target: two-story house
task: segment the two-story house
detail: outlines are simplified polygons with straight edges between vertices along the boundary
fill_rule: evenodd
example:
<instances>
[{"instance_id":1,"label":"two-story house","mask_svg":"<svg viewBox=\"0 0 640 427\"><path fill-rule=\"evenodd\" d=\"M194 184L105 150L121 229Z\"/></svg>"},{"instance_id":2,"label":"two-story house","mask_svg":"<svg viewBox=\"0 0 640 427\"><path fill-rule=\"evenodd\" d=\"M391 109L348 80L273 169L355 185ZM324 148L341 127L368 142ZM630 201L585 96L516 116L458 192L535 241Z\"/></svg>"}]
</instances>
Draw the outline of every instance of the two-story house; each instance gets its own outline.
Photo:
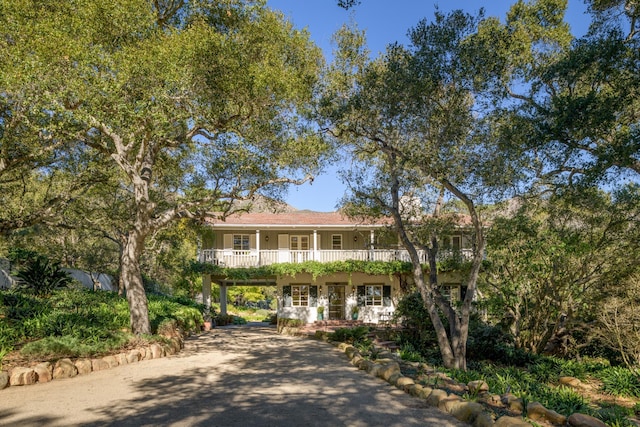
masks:
<instances>
[{"instance_id":1,"label":"two-story house","mask_svg":"<svg viewBox=\"0 0 640 427\"><path fill-rule=\"evenodd\" d=\"M408 254L388 231L388 225L385 221L365 223L350 219L338 212L293 211L284 213L243 213L230 216L223 221L209 220L211 231L203 241L199 257L201 262L232 268L252 268L284 263L303 263L311 261L326 263L338 261L375 261L381 263L396 261L409 261ZM318 319L318 307L324 307L324 320L356 319L375 324L390 317L410 275L410 269L401 274L375 274L364 271L343 271L339 269L324 274L301 272L291 275L265 275L244 280L233 279L220 275L205 274L203 278L203 293L205 304L210 304L211 283L219 285L221 312L226 313L228 287L245 285L256 286L276 286L278 297L277 317L300 319L310 323ZM471 243L462 233L450 237L442 256L454 254L470 257ZM449 273L440 278L444 290L454 299L461 297L460 280L455 273Z\"/></svg>"}]
</instances>

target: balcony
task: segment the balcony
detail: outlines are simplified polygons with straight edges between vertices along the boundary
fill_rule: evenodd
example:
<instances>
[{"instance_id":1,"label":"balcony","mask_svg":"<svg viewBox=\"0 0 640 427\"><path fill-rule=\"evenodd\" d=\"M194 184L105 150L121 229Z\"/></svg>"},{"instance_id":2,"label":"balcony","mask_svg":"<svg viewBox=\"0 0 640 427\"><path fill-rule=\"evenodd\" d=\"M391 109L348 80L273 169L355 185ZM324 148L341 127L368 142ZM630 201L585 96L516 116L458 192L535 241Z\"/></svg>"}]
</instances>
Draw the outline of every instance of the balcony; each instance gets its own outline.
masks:
<instances>
[{"instance_id":1,"label":"balcony","mask_svg":"<svg viewBox=\"0 0 640 427\"><path fill-rule=\"evenodd\" d=\"M328 262L354 260L359 261L399 261L410 262L408 251L401 249L337 250L308 250L304 251L296 250L241 250L219 249L207 249L200 252L199 261L205 263L211 263L225 267L240 268L258 267L280 263L299 263L310 261ZM456 256L468 261L474 257L471 249L462 249L460 250L449 250L439 251L438 261ZM428 263L426 251L419 252L422 263Z\"/></svg>"}]
</instances>

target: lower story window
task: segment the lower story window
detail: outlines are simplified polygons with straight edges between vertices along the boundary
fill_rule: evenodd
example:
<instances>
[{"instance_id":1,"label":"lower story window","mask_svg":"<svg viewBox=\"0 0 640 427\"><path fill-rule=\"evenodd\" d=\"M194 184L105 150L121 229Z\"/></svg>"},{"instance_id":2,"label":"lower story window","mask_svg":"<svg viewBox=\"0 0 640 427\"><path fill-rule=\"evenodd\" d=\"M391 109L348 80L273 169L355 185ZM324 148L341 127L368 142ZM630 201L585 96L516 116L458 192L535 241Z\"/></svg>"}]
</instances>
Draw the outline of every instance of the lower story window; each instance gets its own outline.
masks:
<instances>
[{"instance_id":1,"label":"lower story window","mask_svg":"<svg viewBox=\"0 0 640 427\"><path fill-rule=\"evenodd\" d=\"M283 286L283 304L285 307L292 306L313 307L317 306L318 286L315 285L300 284L296 285L291 285Z\"/></svg>"},{"instance_id":2,"label":"lower story window","mask_svg":"<svg viewBox=\"0 0 640 427\"><path fill-rule=\"evenodd\" d=\"M377 284L369 284L357 286L358 305L363 306L390 306L391 302L390 298L391 294L391 287L387 285Z\"/></svg>"}]
</instances>

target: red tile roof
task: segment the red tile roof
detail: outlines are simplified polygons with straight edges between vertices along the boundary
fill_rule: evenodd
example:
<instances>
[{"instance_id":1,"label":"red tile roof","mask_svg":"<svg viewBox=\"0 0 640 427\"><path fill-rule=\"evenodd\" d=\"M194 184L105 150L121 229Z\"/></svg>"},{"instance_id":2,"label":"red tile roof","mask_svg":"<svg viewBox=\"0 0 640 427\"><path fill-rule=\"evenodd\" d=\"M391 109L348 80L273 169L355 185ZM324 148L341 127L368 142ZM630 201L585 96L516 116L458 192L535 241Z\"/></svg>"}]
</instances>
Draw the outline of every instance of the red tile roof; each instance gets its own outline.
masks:
<instances>
[{"instance_id":1,"label":"red tile roof","mask_svg":"<svg viewBox=\"0 0 640 427\"><path fill-rule=\"evenodd\" d=\"M279 226L294 227L305 226L351 228L368 227L381 227L389 223L383 220L371 221L365 221L358 219L351 219L339 212L317 212L305 210L282 213L268 213L264 212L258 213L240 213L231 215L224 220L216 218L208 218L206 222L215 227L244 226L251 226L255 227L264 226L270 226L275 227Z\"/></svg>"}]
</instances>

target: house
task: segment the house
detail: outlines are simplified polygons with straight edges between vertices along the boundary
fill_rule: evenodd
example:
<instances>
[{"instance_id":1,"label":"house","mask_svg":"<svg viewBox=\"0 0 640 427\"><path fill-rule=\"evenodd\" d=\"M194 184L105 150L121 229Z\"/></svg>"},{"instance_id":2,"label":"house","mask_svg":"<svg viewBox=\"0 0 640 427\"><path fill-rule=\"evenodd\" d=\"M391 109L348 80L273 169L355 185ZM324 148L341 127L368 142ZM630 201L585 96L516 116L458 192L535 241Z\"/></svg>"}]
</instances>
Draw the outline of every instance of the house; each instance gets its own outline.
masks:
<instances>
[{"instance_id":1,"label":"house","mask_svg":"<svg viewBox=\"0 0 640 427\"><path fill-rule=\"evenodd\" d=\"M208 219L209 231L203 238L199 258L200 262L218 266L214 273L203 275L203 295L205 304L211 304L211 283L219 284L221 312L226 313L227 303L227 290L229 286L276 286L278 298L277 317L300 319L308 323L318 319L318 307L324 307L323 318L327 320L352 319L357 311L357 319L367 323L378 323L391 318L400 295L407 289L410 272L408 265L396 261L409 262L408 252L398 245L397 239L389 230L389 221L363 222L349 218L338 212L293 211L280 213L256 212L234 214L223 220ZM471 259L471 241L461 232L448 238L449 244L441 252L441 257L456 255ZM439 278L445 292L452 298L460 298L461 280L455 273L448 273ZM253 268L258 274L242 278L229 277L224 271ZM300 269L290 268L295 273L284 273L273 266L304 266ZM425 264L427 255L421 254Z\"/></svg>"}]
</instances>

